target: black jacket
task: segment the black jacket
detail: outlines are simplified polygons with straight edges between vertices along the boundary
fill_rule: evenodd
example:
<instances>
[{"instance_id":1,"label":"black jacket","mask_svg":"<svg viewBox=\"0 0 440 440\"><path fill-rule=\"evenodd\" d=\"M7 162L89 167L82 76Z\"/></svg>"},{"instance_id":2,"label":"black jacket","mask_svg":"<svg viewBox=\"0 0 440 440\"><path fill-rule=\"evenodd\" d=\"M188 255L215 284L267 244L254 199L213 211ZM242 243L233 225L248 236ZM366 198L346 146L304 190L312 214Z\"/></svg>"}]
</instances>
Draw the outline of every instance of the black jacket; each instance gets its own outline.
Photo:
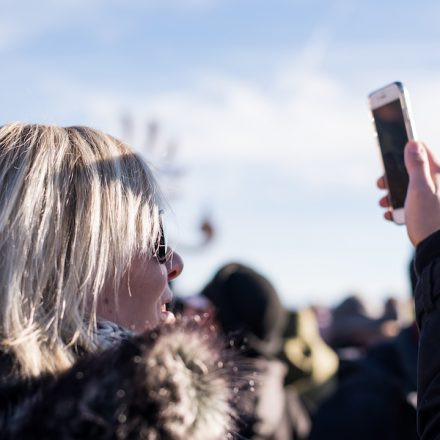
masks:
<instances>
[{"instance_id":1,"label":"black jacket","mask_svg":"<svg viewBox=\"0 0 440 440\"><path fill-rule=\"evenodd\" d=\"M420 439L429 439L440 438L440 230L426 239L417 247L415 262L416 270L419 277L415 293L416 305L416 317L420 332L418 367L418 395L417 426Z\"/></svg>"},{"instance_id":2,"label":"black jacket","mask_svg":"<svg viewBox=\"0 0 440 440\"><path fill-rule=\"evenodd\" d=\"M401 331L398 336L371 348L364 357L356 361L346 361L341 364L338 389L321 406L314 418L312 426L311 440L329 439L386 440L412 440L417 438L416 427L416 410L415 406L416 396L417 336L415 327L411 326Z\"/></svg>"},{"instance_id":3,"label":"black jacket","mask_svg":"<svg viewBox=\"0 0 440 440\"><path fill-rule=\"evenodd\" d=\"M9 375L8 362L2 362L3 369L0 381L0 440L53 439L62 440L73 439L92 440L122 439L169 440L204 439L221 440L235 438L236 415L238 411L241 383L236 372L239 368L227 350L223 349L212 330L187 324L162 327L138 337L133 337L99 353L83 357L70 369L59 375L46 375L30 380L19 380Z\"/></svg>"}]
</instances>

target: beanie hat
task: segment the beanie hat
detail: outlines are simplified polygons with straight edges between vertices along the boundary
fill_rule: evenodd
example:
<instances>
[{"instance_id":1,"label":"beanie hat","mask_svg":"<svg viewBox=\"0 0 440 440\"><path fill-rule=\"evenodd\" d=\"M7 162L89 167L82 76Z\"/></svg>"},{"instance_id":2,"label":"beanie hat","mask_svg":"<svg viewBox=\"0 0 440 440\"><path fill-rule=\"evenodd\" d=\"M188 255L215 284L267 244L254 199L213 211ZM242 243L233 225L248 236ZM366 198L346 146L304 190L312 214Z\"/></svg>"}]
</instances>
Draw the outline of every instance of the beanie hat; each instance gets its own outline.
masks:
<instances>
[{"instance_id":1,"label":"beanie hat","mask_svg":"<svg viewBox=\"0 0 440 440\"><path fill-rule=\"evenodd\" d=\"M216 309L216 317L225 333L241 331L247 340L247 346L259 355L274 356L282 346L282 336L287 318L287 312L282 305L275 289L265 277L248 267L235 263L230 263L222 267L201 293L212 302Z\"/></svg>"}]
</instances>

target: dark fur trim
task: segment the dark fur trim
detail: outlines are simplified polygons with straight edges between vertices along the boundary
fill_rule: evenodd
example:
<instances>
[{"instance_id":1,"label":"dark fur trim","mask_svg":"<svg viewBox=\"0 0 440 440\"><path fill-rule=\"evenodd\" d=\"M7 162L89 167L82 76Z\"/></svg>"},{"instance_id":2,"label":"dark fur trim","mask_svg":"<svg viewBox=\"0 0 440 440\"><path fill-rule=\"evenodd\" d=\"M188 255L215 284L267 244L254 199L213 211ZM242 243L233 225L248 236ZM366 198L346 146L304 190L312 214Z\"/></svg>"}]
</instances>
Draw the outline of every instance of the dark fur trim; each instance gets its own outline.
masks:
<instances>
[{"instance_id":1,"label":"dark fur trim","mask_svg":"<svg viewBox=\"0 0 440 440\"><path fill-rule=\"evenodd\" d=\"M80 360L69 370L58 376L46 376L26 382L4 385L0 389L0 439L92 439L97 440L118 439L221 440L232 438L235 427L237 400L244 383L238 380L241 369L230 350L226 350L212 327L200 326L194 320L183 323L165 326L135 338L131 338L112 348Z\"/></svg>"}]
</instances>

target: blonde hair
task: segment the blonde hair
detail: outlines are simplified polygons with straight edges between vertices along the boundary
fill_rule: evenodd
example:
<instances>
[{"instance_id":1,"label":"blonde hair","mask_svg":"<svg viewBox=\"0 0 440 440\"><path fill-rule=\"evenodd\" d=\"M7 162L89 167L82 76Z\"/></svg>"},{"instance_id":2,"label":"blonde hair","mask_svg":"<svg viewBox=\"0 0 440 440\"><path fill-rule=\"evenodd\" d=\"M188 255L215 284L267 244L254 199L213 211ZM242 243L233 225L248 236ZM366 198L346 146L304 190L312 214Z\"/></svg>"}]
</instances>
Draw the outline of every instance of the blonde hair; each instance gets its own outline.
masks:
<instances>
[{"instance_id":1,"label":"blonde hair","mask_svg":"<svg viewBox=\"0 0 440 440\"><path fill-rule=\"evenodd\" d=\"M62 370L70 366L74 360L73 348L78 347L92 352L96 347L93 335L96 324L96 308L98 295L109 278L118 285L133 256L138 253L152 255L160 231L159 208L162 202L151 170L127 145L94 129L83 127L60 127L14 123L0 127L0 349L11 354L15 360L20 374L26 377Z\"/></svg>"}]
</instances>

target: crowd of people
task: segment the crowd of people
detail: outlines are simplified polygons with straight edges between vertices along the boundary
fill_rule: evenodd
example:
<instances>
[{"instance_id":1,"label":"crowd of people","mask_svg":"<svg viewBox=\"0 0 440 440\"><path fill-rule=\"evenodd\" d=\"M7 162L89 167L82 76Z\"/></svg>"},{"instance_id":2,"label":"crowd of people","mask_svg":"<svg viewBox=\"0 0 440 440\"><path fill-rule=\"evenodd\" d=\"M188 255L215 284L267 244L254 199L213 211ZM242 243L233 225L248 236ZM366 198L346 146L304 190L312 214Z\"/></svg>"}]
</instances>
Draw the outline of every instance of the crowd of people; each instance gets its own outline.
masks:
<instances>
[{"instance_id":1,"label":"crowd of people","mask_svg":"<svg viewBox=\"0 0 440 440\"><path fill-rule=\"evenodd\" d=\"M407 233L416 250L409 270L415 301L415 320L403 326L396 301L388 300L381 316L371 317L359 296L353 294L333 309L286 310L271 282L255 270L237 262L224 265L195 297L173 299L170 283L182 273L184 263L178 253L167 245L162 219L165 202L149 167L129 146L109 135L87 127L59 127L13 123L0 128L0 373L0 439L91 439L202 440L244 439L265 440L316 439L428 439L440 437L440 361L438 336L440 332L439 292L440 280L440 199L437 194L440 165L425 145L411 141L405 148L405 162L410 177L405 212ZM393 219L387 195L379 202L386 210L385 219ZM377 185L386 191L386 179L380 178Z\"/></svg>"},{"instance_id":2,"label":"crowd of people","mask_svg":"<svg viewBox=\"0 0 440 440\"><path fill-rule=\"evenodd\" d=\"M412 301L404 302L388 299L380 316L372 316L359 296L351 295L334 308L315 307L299 310L285 310L274 287L264 276L250 268L238 263L230 263L219 269L212 280L195 296L175 299L174 310L178 317L197 316L218 326L223 333L229 335L241 349L241 355L250 360L259 378L253 397L253 403L250 407L254 420L247 420L246 430L240 433L248 439L401 438L416 438L416 400L417 330L414 322L408 322Z\"/></svg>"}]
</instances>

